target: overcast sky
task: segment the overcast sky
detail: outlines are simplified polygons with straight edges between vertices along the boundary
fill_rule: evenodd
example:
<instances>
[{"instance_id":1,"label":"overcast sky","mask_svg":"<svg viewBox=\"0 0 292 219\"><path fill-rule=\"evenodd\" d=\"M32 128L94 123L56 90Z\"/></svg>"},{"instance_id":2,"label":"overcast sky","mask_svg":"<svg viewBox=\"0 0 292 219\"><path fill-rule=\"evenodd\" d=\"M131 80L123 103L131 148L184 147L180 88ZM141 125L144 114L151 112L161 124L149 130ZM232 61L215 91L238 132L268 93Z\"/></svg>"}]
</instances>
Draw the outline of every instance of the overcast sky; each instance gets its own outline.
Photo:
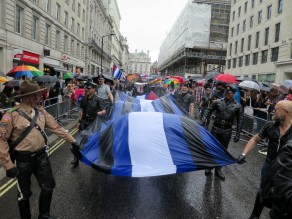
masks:
<instances>
[{"instance_id":1,"label":"overcast sky","mask_svg":"<svg viewBox=\"0 0 292 219\"><path fill-rule=\"evenodd\" d=\"M122 35L127 38L130 53L134 53L136 48L139 52L143 50L146 54L148 49L150 51L151 61L152 63L158 59L159 49L168 32L171 30L172 26L183 9L188 1L189 0L117 0L121 16L120 30Z\"/></svg>"}]
</instances>

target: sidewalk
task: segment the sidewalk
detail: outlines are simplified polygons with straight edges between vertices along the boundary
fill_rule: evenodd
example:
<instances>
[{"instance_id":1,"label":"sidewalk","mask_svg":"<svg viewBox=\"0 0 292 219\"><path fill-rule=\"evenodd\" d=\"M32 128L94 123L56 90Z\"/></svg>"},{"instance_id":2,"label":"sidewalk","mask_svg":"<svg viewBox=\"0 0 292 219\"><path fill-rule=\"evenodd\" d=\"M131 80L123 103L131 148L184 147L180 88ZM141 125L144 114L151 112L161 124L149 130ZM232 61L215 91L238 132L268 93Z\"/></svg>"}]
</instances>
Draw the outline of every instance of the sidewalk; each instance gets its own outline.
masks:
<instances>
[{"instance_id":1,"label":"sidewalk","mask_svg":"<svg viewBox=\"0 0 292 219\"><path fill-rule=\"evenodd\" d=\"M69 122L71 123L68 123L68 124L63 127L70 132L70 130L74 128L77 124L78 123L78 119L74 120ZM48 139L51 147L53 145L55 141L59 139L59 137L57 135L53 134L50 132L48 132L52 134L49 134ZM0 180L4 178L5 176L6 178L6 173L3 167L0 167Z\"/></svg>"}]
</instances>

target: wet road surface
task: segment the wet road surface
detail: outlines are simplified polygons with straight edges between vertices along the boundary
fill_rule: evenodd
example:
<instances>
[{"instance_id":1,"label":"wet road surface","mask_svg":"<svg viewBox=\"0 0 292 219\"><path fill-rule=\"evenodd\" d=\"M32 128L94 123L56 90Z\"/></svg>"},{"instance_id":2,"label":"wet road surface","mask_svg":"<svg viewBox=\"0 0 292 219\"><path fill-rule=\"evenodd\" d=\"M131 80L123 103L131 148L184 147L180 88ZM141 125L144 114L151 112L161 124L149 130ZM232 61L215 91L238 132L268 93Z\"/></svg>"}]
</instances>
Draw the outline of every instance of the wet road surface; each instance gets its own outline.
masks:
<instances>
[{"instance_id":1,"label":"wet road surface","mask_svg":"<svg viewBox=\"0 0 292 219\"><path fill-rule=\"evenodd\" d=\"M51 160L57 185L53 197L51 214L60 218L80 219L109 218L150 218L196 218L217 219L221 218L246 219L250 216L259 182L259 175L261 166L265 156L260 154L255 149L247 158L247 163L243 165L237 164L222 168L227 180L223 182L213 176L205 177L204 171L200 171L174 175L146 178L132 178L114 177L94 170L89 167L82 164L77 168L72 168L70 163L72 158L69 148L69 144L64 144L51 155ZM0 199L0 205L1 219L19 218L17 206L17 190L15 185L11 189L4 193ZM38 198L39 190L35 180L32 176L32 188L33 194L31 201L33 218L37 218L38 214ZM228 151L236 157L241 154L244 144L243 142L235 144L231 142ZM0 195L3 190L1 187L9 179L5 178L0 183ZM269 218L268 213L268 209L265 209L261 218Z\"/></svg>"}]
</instances>

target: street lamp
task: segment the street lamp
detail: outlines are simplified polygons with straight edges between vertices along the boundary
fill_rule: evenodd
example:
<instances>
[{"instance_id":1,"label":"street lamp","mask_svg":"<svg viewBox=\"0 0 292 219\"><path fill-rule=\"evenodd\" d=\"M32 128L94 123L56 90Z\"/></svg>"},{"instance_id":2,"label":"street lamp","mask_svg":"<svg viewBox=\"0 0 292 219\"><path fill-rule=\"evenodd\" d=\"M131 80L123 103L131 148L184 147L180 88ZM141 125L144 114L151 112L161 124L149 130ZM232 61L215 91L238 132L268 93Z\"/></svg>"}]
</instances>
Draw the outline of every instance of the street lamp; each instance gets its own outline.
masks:
<instances>
[{"instance_id":1,"label":"street lamp","mask_svg":"<svg viewBox=\"0 0 292 219\"><path fill-rule=\"evenodd\" d=\"M107 35L102 36L102 42L101 40L102 48L101 46L102 51L101 58L101 74L103 74L103 52L104 54L103 48L104 42L103 44L104 40L103 42L105 36L106 37L111 36L116 34L112 33Z\"/></svg>"}]
</instances>

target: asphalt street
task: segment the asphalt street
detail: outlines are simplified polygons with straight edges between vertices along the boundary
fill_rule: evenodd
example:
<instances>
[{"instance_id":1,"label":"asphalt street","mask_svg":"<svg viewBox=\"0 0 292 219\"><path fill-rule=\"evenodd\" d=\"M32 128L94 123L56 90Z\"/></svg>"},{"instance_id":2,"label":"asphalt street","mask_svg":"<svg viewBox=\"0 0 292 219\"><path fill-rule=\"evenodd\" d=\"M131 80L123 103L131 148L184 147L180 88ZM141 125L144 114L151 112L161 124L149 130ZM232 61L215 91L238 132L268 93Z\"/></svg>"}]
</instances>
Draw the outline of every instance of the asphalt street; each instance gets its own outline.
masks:
<instances>
[{"instance_id":1,"label":"asphalt street","mask_svg":"<svg viewBox=\"0 0 292 219\"><path fill-rule=\"evenodd\" d=\"M54 147L54 151L51 155L51 160L57 185L53 196L52 209L51 213L59 218L83 219L106 218L198 218L214 219L225 218L247 219L251 213L259 181L259 176L261 165L265 157L254 150L247 158L247 163L240 165L236 164L222 168L227 179L224 183L213 176L205 177L204 171L200 171L166 176L143 178L132 178L114 177L97 171L83 164L76 168L72 168L70 162L72 158L69 148L70 144L64 144L57 147L53 143ZM1 219L5 219L18 218L17 199L17 189L15 185L8 189L4 185L9 179L5 178L0 181L0 205ZM33 218L37 218L38 212L38 198L39 190L35 180L33 177L32 184L33 195L31 201ZM231 143L229 147L229 152L235 156L241 153L244 143L242 142L237 144ZM268 209L265 209L261 218L269 218L268 213Z\"/></svg>"}]
</instances>

